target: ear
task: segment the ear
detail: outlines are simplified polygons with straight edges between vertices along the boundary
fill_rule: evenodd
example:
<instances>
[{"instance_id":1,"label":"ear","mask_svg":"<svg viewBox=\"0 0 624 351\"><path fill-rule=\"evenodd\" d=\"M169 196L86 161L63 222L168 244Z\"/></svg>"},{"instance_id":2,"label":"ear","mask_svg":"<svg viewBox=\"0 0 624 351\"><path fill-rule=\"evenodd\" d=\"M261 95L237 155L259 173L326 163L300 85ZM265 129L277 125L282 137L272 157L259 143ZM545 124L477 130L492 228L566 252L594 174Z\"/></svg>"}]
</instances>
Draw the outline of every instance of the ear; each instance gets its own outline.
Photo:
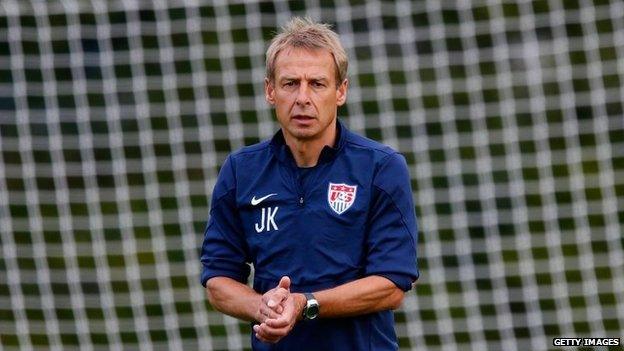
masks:
<instances>
[{"instance_id":1,"label":"ear","mask_svg":"<svg viewBox=\"0 0 624 351\"><path fill-rule=\"evenodd\" d=\"M340 106L344 105L346 101L348 86L348 79L345 79L338 87L336 91L337 105Z\"/></svg>"},{"instance_id":2,"label":"ear","mask_svg":"<svg viewBox=\"0 0 624 351\"><path fill-rule=\"evenodd\" d=\"M275 99L274 94L275 96L275 91L274 84L268 79L270 78L265 78L264 86L265 90L265 98L268 103L273 106L275 103Z\"/></svg>"}]
</instances>

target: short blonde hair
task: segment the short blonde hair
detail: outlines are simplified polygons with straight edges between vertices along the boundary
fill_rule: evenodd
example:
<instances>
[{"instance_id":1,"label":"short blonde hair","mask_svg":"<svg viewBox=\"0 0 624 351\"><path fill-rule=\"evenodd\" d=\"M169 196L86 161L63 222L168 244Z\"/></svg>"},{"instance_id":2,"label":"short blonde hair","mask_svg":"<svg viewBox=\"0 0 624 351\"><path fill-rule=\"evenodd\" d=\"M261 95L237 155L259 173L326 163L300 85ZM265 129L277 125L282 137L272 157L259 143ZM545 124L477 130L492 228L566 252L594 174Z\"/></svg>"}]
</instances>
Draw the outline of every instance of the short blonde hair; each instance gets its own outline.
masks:
<instances>
[{"instance_id":1,"label":"short blonde hair","mask_svg":"<svg viewBox=\"0 0 624 351\"><path fill-rule=\"evenodd\" d=\"M281 28L281 32L276 35L272 40L267 50L266 57L266 77L273 83L276 68L275 64L278 54L284 49L289 47L294 48L301 48L314 50L321 49L327 49L332 55L334 60L336 72L335 75L338 87L347 77L348 59L345 50L340 42L337 34L332 30L329 24L315 22L308 18L294 17Z\"/></svg>"}]
</instances>

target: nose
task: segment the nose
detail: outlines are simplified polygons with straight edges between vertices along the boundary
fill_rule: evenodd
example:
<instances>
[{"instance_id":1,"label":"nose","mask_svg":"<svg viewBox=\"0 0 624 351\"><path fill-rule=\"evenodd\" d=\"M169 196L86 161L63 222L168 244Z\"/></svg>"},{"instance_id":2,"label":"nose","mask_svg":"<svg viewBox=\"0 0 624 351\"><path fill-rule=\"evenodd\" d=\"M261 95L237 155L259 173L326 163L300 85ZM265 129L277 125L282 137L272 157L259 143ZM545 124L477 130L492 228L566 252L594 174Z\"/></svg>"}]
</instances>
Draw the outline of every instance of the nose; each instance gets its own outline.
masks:
<instances>
[{"instance_id":1,"label":"nose","mask_svg":"<svg viewBox=\"0 0 624 351\"><path fill-rule=\"evenodd\" d=\"M310 104L309 87L307 83L303 82L302 82L299 87L296 102L298 105L303 106Z\"/></svg>"}]
</instances>

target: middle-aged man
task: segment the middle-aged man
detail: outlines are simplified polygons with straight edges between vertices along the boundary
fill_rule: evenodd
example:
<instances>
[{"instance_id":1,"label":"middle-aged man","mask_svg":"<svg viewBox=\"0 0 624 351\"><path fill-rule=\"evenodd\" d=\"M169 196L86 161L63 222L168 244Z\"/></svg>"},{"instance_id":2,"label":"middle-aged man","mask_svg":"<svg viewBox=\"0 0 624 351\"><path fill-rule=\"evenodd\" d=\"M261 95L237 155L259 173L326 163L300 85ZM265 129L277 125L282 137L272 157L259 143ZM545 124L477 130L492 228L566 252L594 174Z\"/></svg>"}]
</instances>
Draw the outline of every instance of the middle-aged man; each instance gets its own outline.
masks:
<instances>
[{"instance_id":1,"label":"middle-aged man","mask_svg":"<svg viewBox=\"0 0 624 351\"><path fill-rule=\"evenodd\" d=\"M209 301L219 311L238 318L253 322L252 345L254 350L398 350L392 310L397 308L418 276L416 260L417 227L406 162L400 154L388 147L352 133L337 120L337 108L345 103L348 85L346 54L337 36L328 26L306 19L294 18L282 28L282 32L273 39L267 51L266 100L273 106L281 128L271 140L243 148L229 155L221 169L212 197L210 217L205 233L201 256L203 268L201 282L206 288ZM246 285L250 272L249 263L255 268L253 289Z\"/></svg>"}]
</instances>

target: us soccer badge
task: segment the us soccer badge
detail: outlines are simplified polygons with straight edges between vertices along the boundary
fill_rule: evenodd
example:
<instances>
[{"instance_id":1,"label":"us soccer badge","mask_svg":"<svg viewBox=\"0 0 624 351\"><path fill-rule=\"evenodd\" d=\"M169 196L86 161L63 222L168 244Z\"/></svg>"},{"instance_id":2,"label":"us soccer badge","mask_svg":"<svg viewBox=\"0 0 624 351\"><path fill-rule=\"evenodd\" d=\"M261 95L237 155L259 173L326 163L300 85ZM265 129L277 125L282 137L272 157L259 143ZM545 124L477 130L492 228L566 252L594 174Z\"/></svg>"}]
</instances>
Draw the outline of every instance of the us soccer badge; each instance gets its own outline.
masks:
<instances>
[{"instance_id":1,"label":"us soccer badge","mask_svg":"<svg viewBox=\"0 0 624 351\"><path fill-rule=\"evenodd\" d=\"M329 182L328 191L328 202L332 210L339 215L349 209L353 204L355 200L357 187L356 185L350 185L342 183L338 184Z\"/></svg>"}]
</instances>

